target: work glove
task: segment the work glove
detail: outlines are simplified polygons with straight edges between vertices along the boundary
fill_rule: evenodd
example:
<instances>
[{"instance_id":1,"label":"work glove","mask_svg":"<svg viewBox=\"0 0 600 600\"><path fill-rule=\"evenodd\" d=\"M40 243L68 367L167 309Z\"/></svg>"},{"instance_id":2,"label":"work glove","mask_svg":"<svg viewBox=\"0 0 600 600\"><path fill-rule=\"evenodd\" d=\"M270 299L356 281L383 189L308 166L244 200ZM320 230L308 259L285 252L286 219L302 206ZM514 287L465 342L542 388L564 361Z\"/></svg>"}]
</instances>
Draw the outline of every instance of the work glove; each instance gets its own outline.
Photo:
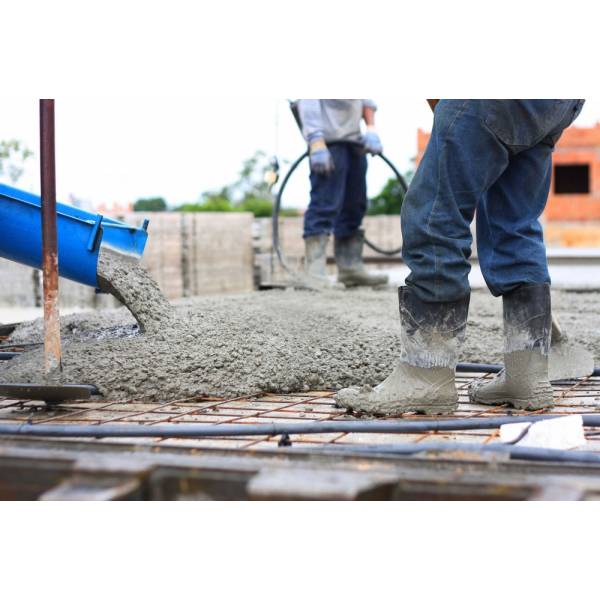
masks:
<instances>
[{"instance_id":1,"label":"work glove","mask_svg":"<svg viewBox=\"0 0 600 600\"><path fill-rule=\"evenodd\" d=\"M310 154L310 164L311 172L321 175L328 176L334 171L335 167L332 156L325 143L321 138L311 143L309 148Z\"/></svg>"},{"instance_id":2,"label":"work glove","mask_svg":"<svg viewBox=\"0 0 600 600\"><path fill-rule=\"evenodd\" d=\"M383 150L382 144L378 134L374 129L368 129L363 138L364 151L373 155L380 154L384 151Z\"/></svg>"}]
</instances>

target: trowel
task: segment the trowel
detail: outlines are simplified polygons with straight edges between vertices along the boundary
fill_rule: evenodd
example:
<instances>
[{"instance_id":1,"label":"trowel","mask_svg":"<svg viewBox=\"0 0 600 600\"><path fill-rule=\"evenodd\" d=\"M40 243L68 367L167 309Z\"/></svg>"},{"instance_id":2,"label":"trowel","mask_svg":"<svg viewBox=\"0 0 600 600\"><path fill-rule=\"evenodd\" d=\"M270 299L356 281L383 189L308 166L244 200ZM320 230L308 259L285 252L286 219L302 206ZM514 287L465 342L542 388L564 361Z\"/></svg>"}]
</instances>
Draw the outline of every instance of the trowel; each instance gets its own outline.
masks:
<instances>
[{"instance_id":1,"label":"trowel","mask_svg":"<svg viewBox=\"0 0 600 600\"><path fill-rule=\"evenodd\" d=\"M581 346L570 341L567 336L564 330L560 325L556 317L552 315L551 341L548 371L550 381L573 379L591 376L594 370L594 359L592 353Z\"/></svg>"}]
</instances>

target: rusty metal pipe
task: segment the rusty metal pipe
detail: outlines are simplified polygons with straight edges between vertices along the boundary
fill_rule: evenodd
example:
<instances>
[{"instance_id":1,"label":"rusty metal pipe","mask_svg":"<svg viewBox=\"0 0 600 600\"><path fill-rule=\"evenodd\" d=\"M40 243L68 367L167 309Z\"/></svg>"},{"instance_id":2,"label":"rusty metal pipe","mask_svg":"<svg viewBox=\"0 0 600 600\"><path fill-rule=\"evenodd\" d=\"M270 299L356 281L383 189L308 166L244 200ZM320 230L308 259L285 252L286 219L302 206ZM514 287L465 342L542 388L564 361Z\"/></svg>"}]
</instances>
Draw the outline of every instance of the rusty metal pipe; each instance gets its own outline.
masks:
<instances>
[{"instance_id":1,"label":"rusty metal pipe","mask_svg":"<svg viewBox=\"0 0 600 600\"><path fill-rule=\"evenodd\" d=\"M55 142L54 99L40 99L40 157L41 191L42 243L43 298L44 318L44 363L45 373L49 375L61 369L61 362L60 321L58 303L58 248L56 218Z\"/></svg>"}]
</instances>

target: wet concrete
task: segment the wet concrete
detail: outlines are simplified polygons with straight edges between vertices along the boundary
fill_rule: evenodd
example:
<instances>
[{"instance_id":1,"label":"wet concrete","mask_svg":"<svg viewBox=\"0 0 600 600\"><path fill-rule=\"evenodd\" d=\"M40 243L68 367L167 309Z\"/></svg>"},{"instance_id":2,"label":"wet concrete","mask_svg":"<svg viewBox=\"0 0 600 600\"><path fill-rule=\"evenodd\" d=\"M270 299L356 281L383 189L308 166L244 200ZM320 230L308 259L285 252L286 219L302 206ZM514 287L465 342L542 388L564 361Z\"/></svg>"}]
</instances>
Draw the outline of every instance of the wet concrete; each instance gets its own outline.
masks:
<instances>
[{"instance_id":1,"label":"wet concrete","mask_svg":"<svg viewBox=\"0 0 600 600\"><path fill-rule=\"evenodd\" d=\"M268 391L284 393L320 389L335 389L364 384L375 386L390 374L400 353L397 290L336 290L327 292L291 291L259 292L234 296L218 296L190 299L176 304L171 320L157 326L149 325L143 335L126 309L76 314L62 318L63 382L95 384L107 398L158 401L209 395L228 398ZM503 346L501 301L481 290L472 295L466 339L458 360L478 362L501 362ZM553 292L553 307L570 338L581 343L594 353L596 364L600 364L600 293ZM12 382L42 381L42 350L37 348L18 358L0 363L0 381ZM12 341L42 341L42 322L38 320L21 326L13 335Z\"/></svg>"},{"instance_id":2,"label":"wet concrete","mask_svg":"<svg viewBox=\"0 0 600 600\"><path fill-rule=\"evenodd\" d=\"M174 317L173 309L156 282L138 260L102 247L99 254L97 269L98 284L101 290L112 295L128 308L138 323L142 332L150 332L155 331L164 326Z\"/></svg>"}]
</instances>

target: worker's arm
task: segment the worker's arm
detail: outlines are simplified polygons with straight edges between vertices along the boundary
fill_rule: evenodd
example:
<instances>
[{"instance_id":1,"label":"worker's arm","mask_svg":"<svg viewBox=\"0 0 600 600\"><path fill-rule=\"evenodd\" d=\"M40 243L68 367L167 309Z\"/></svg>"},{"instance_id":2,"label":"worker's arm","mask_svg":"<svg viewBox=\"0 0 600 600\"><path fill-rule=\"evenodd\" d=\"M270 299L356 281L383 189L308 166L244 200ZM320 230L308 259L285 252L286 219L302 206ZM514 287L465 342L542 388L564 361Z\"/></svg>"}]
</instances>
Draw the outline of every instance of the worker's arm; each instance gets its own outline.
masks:
<instances>
[{"instance_id":1,"label":"worker's arm","mask_svg":"<svg viewBox=\"0 0 600 600\"><path fill-rule=\"evenodd\" d=\"M381 154L383 150L381 141L375 127L375 114L377 107L375 103L371 100L363 100L363 108L362 115L366 125L367 130L363 138L363 142L366 152L373 154Z\"/></svg>"},{"instance_id":2,"label":"worker's arm","mask_svg":"<svg viewBox=\"0 0 600 600\"><path fill-rule=\"evenodd\" d=\"M427 99L427 101L432 111L434 111L436 106L439 101L439 99Z\"/></svg>"},{"instance_id":3,"label":"worker's arm","mask_svg":"<svg viewBox=\"0 0 600 600\"><path fill-rule=\"evenodd\" d=\"M325 142L320 101L317 99L302 99L297 102L304 137L307 142L309 147L311 171L323 175L329 175L334 169L334 165L333 160Z\"/></svg>"}]
</instances>

